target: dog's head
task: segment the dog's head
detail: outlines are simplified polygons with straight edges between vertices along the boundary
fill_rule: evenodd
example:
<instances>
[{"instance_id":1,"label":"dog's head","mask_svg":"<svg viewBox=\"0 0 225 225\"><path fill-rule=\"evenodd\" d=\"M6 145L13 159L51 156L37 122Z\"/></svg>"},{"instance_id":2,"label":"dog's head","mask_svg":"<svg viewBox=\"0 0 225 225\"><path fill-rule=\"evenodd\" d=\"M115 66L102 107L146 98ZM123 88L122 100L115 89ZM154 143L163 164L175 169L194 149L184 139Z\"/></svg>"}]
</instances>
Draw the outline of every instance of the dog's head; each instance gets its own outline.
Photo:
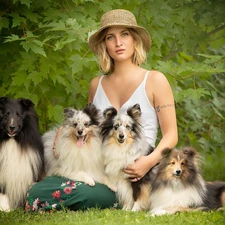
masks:
<instances>
[{"instance_id":1,"label":"dog's head","mask_svg":"<svg viewBox=\"0 0 225 225\"><path fill-rule=\"evenodd\" d=\"M195 149L194 149L190 147L186 147L181 150L177 149L164 149L162 153L162 158L159 165L159 169L161 176L163 176L166 180L181 179L182 181L186 181L188 182L195 178L195 177L199 171L198 160L198 155Z\"/></svg>"},{"instance_id":2,"label":"dog's head","mask_svg":"<svg viewBox=\"0 0 225 225\"><path fill-rule=\"evenodd\" d=\"M76 110L73 108L65 108L64 111L64 122L63 126L68 128L69 130L68 131L71 138L76 141L77 145L81 147L89 141L91 137L98 135L98 127L100 119L99 110L91 103L87 104L83 110Z\"/></svg>"},{"instance_id":3,"label":"dog's head","mask_svg":"<svg viewBox=\"0 0 225 225\"><path fill-rule=\"evenodd\" d=\"M34 106L33 102L31 100L27 99L20 98L18 99L11 99L7 97L1 97L0 100L0 121L1 119L0 128L1 132L5 132L9 137L13 137L17 135L23 127L23 123L26 122L25 117L26 119L26 115L30 113L31 111L34 112L33 106Z\"/></svg>"},{"instance_id":4,"label":"dog's head","mask_svg":"<svg viewBox=\"0 0 225 225\"><path fill-rule=\"evenodd\" d=\"M132 107L131 107L127 110L127 114L118 114L115 108L111 107L105 110L103 113L104 118L101 127L101 134L103 138L103 141L107 139L109 139L114 143L122 144L125 143L132 143L136 137L138 139L142 132L140 123L141 113L140 105L138 104L137 104Z\"/></svg>"}]
</instances>

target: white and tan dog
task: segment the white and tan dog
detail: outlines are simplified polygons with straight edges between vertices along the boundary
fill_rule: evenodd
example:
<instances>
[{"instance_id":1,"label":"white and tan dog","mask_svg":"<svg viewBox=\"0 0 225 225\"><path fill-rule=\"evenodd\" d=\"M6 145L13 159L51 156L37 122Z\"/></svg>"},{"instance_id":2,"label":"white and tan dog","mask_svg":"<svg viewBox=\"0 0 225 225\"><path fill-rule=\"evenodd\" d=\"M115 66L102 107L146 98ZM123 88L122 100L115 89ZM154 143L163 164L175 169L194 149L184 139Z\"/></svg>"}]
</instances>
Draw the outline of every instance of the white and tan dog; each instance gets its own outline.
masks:
<instances>
[{"instance_id":1,"label":"white and tan dog","mask_svg":"<svg viewBox=\"0 0 225 225\"><path fill-rule=\"evenodd\" d=\"M68 108L64 109L64 121L63 126L59 128L57 127L47 132L43 136L44 152L46 167L46 172L47 176L56 175L62 176L77 181L81 181L91 186L94 186L96 182L105 184L112 189L104 172L103 156L101 150L101 139L99 135L99 112L94 105L90 103L82 110L76 110L72 108Z\"/></svg>"},{"instance_id":2,"label":"white and tan dog","mask_svg":"<svg viewBox=\"0 0 225 225\"><path fill-rule=\"evenodd\" d=\"M128 177L128 175L123 172L123 169L127 167L128 164L133 164L135 160L141 156L146 155L153 151L153 149L147 142L143 133L141 123L140 125L141 115L141 111L139 103L128 109L126 114L118 114L115 108L109 108L104 111L104 119L101 125L102 127L101 132L103 140L103 145L102 149L104 157L105 170L110 180L117 188L117 195L119 202L124 210L133 210L131 211L145 210L149 209L150 205L150 176L149 178L150 173L140 180L136 182L131 182Z\"/></svg>"}]
</instances>

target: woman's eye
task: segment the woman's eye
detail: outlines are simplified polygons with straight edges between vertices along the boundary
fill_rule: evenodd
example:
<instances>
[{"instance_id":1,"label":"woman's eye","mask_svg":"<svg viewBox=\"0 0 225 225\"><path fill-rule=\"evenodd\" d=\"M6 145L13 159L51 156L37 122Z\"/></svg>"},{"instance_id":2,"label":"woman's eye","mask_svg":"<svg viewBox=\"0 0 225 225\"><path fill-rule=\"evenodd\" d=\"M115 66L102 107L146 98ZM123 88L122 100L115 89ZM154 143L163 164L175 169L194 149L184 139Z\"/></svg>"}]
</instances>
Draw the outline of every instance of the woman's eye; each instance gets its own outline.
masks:
<instances>
[{"instance_id":1,"label":"woman's eye","mask_svg":"<svg viewBox=\"0 0 225 225\"><path fill-rule=\"evenodd\" d=\"M109 36L108 37L107 35L106 40L112 40L113 38L113 36L111 35Z\"/></svg>"},{"instance_id":2,"label":"woman's eye","mask_svg":"<svg viewBox=\"0 0 225 225\"><path fill-rule=\"evenodd\" d=\"M123 33L122 32L122 36L128 36L130 34L127 32Z\"/></svg>"}]
</instances>

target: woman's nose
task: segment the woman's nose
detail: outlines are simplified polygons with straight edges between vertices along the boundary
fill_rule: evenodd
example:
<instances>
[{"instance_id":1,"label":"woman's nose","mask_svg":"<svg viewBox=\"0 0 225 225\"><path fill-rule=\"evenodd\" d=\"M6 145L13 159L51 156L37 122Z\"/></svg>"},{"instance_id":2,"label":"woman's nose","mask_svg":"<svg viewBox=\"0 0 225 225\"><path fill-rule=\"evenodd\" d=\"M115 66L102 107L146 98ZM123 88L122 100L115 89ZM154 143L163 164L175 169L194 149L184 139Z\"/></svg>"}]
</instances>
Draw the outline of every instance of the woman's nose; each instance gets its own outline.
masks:
<instances>
[{"instance_id":1,"label":"woman's nose","mask_svg":"<svg viewBox=\"0 0 225 225\"><path fill-rule=\"evenodd\" d=\"M119 47L122 45L120 38L116 38L116 46Z\"/></svg>"}]
</instances>

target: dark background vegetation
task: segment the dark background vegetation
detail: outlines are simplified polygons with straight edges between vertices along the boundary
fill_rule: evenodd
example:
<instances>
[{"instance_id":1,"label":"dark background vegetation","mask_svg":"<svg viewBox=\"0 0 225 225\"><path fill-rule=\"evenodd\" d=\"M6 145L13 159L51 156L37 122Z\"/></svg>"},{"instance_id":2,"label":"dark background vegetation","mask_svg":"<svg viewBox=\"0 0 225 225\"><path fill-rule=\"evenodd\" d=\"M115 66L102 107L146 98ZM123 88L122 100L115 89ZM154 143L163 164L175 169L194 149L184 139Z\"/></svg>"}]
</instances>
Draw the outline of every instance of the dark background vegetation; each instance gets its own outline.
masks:
<instances>
[{"instance_id":1,"label":"dark background vegetation","mask_svg":"<svg viewBox=\"0 0 225 225\"><path fill-rule=\"evenodd\" d=\"M167 77L172 87L175 96L179 134L179 140L178 147L189 145L195 147L202 155L205 162L203 165L204 175L208 180L225 179L225 156L225 70L225 0L126 0L122 1L114 0L109 1L79 0L0 0L0 96L7 96L15 98L21 97L31 99L34 103L40 119L40 128L42 133L49 129L55 124L61 122L63 108L70 106L80 109L87 103L87 96L89 83L92 78L101 74L95 55L88 48L87 40L90 33L99 27L99 22L102 14L110 9L122 8L132 11L135 15L139 24L145 27L152 36L153 44L144 68L161 70Z\"/></svg>"}]
</instances>

